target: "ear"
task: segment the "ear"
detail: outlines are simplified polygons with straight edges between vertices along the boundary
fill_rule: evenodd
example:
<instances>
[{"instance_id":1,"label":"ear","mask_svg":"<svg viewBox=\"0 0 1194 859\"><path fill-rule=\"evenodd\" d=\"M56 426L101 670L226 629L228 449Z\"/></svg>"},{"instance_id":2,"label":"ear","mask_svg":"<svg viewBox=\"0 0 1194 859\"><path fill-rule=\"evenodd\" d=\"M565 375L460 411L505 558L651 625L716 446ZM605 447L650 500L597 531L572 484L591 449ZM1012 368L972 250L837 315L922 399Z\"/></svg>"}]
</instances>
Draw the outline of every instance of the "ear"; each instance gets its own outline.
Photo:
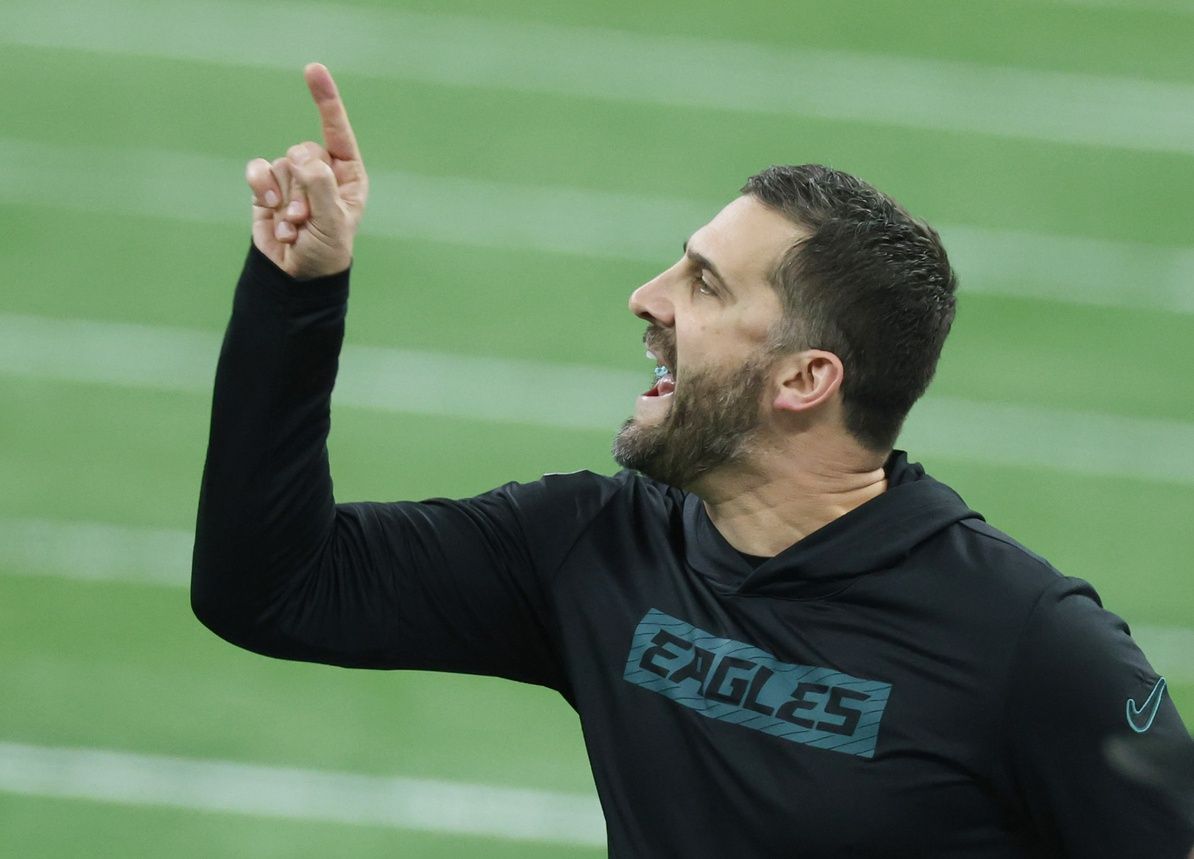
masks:
<instances>
[{"instance_id":1,"label":"ear","mask_svg":"<svg viewBox=\"0 0 1194 859\"><path fill-rule=\"evenodd\" d=\"M777 366L780 373L779 388L773 403L776 410L799 413L813 409L829 401L840 389L844 376L844 366L836 354L822 350L807 350L792 355L780 361Z\"/></svg>"}]
</instances>

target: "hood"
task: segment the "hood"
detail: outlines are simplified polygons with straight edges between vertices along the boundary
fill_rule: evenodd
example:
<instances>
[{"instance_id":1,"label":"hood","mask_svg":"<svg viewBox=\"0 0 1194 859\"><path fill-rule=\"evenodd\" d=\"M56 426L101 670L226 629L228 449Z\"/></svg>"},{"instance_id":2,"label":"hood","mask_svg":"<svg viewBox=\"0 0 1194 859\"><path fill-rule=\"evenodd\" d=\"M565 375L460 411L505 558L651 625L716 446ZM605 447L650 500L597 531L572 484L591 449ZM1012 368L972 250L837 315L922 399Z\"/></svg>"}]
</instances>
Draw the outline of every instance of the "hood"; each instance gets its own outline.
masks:
<instances>
[{"instance_id":1,"label":"hood","mask_svg":"<svg viewBox=\"0 0 1194 859\"><path fill-rule=\"evenodd\" d=\"M700 498L690 494L685 498L683 515L687 561L699 572L745 594L763 594L808 599L836 591L848 584L845 579L899 565L918 544L963 519L982 519L952 489L928 476L918 463L910 463L904 451L893 451L884 466L888 481L887 491L826 525L754 568L714 527Z\"/></svg>"}]
</instances>

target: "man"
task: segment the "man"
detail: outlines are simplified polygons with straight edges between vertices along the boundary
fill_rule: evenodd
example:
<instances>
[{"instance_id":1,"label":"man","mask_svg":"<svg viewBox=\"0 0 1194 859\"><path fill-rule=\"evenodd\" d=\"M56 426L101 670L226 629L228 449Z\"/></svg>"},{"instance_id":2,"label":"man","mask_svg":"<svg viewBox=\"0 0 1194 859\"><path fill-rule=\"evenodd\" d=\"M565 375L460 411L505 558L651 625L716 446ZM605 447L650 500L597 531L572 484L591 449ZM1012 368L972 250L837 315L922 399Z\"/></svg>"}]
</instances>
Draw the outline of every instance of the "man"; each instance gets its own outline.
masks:
<instances>
[{"instance_id":1,"label":"man","mask_svg":"<svg viewBox=\"0 0 1194 859\"><path fill-rule=\"evenodd\" d=\"M619 475L559 474L459 501L335 505L325 447L355 233L369 184L346 113L327 69L311 64L305 77L323 119L325 146L298 144L283 159L250 161L247 178L255 196L253 237L217 372L210 445L199 508L192 599L197 616L225 639L267 655L349 666L457 671L505 677L557 689L579 713L615 856L1185 856L1194 834L1152 794L1114 773L1101 750L1108 737L1165 736L1189 743L1177 711L1120 620L1103 611L1089 585L1066 577L995 529L893 446L905 414L927 386L953 317L955 279L936 233L864 182L823 167L771 168L688 240L682 259L633 293L629 306L647 325L645 340L657 363L656 379L614 441Z\"/></svg>"}]
</instances>

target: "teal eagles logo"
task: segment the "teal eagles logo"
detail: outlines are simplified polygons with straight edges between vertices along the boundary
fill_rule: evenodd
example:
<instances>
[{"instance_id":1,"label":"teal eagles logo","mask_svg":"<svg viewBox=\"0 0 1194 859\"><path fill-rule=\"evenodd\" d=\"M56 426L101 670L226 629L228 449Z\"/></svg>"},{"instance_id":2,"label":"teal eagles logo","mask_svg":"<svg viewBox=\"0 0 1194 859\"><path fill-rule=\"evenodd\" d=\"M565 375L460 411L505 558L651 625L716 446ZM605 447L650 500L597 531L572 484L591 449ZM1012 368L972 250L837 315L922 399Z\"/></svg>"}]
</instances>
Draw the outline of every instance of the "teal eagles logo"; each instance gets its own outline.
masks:
<instances>
[{"instance_id":1,"label":"teal eagles logo","mask_svg":"<svg viewBox=\"0 0 1194 859\"><path fill-rule=\"evenodd\" d=\"M791 742L866 758L874 757L880 723L892 686L887 683L854 677L831 668L785 663L749 644L716 636L652 608L635 629L623 679L659 694L706 717L728 722Z\"/></svg>"}]
</instances>

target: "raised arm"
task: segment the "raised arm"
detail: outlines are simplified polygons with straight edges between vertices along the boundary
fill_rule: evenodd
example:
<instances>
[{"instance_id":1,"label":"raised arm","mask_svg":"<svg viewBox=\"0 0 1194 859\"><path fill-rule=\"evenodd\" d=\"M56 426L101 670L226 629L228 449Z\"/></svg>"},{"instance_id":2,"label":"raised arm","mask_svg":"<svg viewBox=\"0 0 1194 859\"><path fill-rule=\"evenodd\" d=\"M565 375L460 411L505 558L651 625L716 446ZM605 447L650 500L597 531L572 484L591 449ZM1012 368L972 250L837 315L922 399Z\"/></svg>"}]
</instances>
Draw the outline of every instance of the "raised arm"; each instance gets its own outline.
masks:
<instances>
[{"instance_id":1,"label":"raised arm","mask_svg":"<svg viewBox=\"0 0 1194 859\"><path fill-rule=\"evenodd\" d=\"M344 328L353 237L364 206L368 180L343 106L327 69L312 64L305 75L323 120L325 146L303 142L276 161L251 161L246 174L254 192L253 241L236 293L216 375L209 446L200 496L192 579L192 606L200 620L228 641L268 655L351 666L421 668L490 674L564 688L550 629L551 610L543 581L554 537L529 538L524 523L552 506L548 482L506 487L469 500L336 505L325 444L330 426L330 400Z\"/></svg>"}]
</instances>

